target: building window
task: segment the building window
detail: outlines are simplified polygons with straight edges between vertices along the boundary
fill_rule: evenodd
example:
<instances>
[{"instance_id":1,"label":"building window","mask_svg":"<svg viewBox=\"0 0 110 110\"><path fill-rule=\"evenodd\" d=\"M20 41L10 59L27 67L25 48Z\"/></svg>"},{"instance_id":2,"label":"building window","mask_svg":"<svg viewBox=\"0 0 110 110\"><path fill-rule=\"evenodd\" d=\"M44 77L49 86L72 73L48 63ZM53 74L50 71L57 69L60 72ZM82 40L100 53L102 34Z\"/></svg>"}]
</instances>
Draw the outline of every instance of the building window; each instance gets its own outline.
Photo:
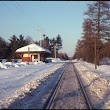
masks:
<instances>
[{"instance_id":1,"label":"building window","mask_svg":"<svg viewBox=\"0 0 110 110\"><path fill-rule=\"evenodd\" d=\"M34 59L38 59L38 55L34 55Z\"/></svg>"}]
</instances>

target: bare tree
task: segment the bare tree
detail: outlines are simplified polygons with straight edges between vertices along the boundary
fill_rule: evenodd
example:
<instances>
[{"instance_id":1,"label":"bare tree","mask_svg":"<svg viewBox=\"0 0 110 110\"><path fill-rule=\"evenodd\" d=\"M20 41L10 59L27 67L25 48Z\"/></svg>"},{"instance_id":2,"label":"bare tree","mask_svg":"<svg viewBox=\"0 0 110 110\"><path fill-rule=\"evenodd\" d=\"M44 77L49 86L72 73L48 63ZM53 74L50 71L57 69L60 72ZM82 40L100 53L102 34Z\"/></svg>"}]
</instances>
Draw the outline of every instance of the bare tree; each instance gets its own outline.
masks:
<instances>
[{"instance_id":1,"label":"bare tree","mask_svg":"<svg viewBox=\"0 0 110 110\"><path fill-rule=\"evenodd\" d=\"M107 42L110 38L110 9L109 11L110 6L110 2L108 1L94 1L93 4L88 4L88 9L85 13L86 16L87 14L89 21L89 28L87 29L90 29L89 32L91 34L87 35L88 33L87 34L85 30L85 32L88 37L93 36L95 42L94 43L95 46L94 47L95 55L94 53L95 57L95 61L96 65L99 64L100 55L101 47L103 47L99 44L103 44L100 42L103 41L107 40Z\"/></svg>"}]
</instances>

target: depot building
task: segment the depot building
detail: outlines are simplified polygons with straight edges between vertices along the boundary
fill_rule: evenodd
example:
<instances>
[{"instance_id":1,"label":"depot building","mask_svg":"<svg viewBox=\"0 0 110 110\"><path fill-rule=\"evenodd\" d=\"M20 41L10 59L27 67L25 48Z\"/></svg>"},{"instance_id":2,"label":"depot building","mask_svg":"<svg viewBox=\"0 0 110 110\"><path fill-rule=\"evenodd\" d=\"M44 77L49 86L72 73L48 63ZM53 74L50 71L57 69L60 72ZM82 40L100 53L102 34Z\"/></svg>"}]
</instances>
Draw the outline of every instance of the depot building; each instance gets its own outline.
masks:
<instances>
[{"instance_id":1,"label":"depot building","mask_svg":"<svg viewBox=\"0 0 110 110\"><path fill-rule=\"evenodd\" d=\"M42 47L36 44L31 44L20 48L15 51L15 53L21 57L23 63L24 62L32 62L41 61L45 61L45 59L52 53L47 49Z\"/></svg>"}]
</instances>

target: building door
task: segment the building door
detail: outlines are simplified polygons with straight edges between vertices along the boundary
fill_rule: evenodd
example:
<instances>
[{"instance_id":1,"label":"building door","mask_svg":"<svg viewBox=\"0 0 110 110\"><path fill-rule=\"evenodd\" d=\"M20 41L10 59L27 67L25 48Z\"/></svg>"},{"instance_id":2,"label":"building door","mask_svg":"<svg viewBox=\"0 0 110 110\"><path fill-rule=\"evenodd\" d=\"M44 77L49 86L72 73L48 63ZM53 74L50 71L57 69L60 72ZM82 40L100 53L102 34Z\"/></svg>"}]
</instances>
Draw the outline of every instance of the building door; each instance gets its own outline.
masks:
<instances>
[{"instance_id":1,"label":"building door","mask_svg":"<svg viewBox=\"0 0 110 110\"><path fill-rule=\"evenodd\" d=\"M38 61L38 55L34 55L34 61Z\"/></svg>"}]
</instances>

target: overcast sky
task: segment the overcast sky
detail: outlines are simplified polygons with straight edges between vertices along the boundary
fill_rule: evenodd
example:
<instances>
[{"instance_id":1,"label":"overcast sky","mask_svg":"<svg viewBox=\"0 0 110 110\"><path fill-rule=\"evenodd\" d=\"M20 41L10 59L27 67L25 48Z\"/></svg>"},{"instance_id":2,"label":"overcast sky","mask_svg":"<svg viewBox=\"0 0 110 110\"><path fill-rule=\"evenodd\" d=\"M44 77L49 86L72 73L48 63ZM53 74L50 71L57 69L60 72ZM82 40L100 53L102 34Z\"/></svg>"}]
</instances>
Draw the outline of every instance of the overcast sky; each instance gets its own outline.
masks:
<instances>
[{"instance_id":1,"label":"overcast sky","mask_svg":"<svg viewBox=\"0 0 110 110\"><path fill-rule=\"evenodd\" d=\"M81 38L82 28L82 24L84 20L84 13L87 9L87 4L89 3L93 3L90 1L0 1L0 36L7 40L13 35L17 35L17 37L21 34L26 37L27 36L31 36L33 40L37 40L38 41L41 39L39 31L36 30L41 29L39 28L43 29L43 34L45 34L50 38L54 38L59 34L60 34L63 42L63 46L62 50L59 51L62 52L66 52L70 57L73 56L75 49L77 41L77 40Z\"/></svg>"}]
</instances>

